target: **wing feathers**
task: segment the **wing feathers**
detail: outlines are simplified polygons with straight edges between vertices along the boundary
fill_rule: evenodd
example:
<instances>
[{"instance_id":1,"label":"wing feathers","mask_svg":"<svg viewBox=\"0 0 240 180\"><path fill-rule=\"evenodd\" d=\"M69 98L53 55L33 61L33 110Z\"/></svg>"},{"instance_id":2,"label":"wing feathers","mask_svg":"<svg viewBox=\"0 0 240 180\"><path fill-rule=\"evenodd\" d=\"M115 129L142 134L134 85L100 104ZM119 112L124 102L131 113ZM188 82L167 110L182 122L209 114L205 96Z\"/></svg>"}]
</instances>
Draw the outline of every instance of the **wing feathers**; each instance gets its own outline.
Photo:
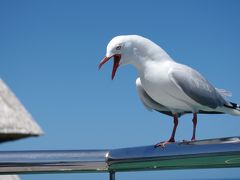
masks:
<instances>
[{"instance_id":1,"label":"wing feathers","mask_svg":"<svg viewBox=\"0 0 240 180\"><path fill-rule=\"evenodd\" d=\"M179 67L175 68L170 71L169 75L174 84L178 87L188 96L198 103L202 105L207 106L214 109L218 107L222 107L226 102L222 95L204 78L201 74L194 70L189 67L183 65L179 65Z\"/></svg>"}]
</instances>

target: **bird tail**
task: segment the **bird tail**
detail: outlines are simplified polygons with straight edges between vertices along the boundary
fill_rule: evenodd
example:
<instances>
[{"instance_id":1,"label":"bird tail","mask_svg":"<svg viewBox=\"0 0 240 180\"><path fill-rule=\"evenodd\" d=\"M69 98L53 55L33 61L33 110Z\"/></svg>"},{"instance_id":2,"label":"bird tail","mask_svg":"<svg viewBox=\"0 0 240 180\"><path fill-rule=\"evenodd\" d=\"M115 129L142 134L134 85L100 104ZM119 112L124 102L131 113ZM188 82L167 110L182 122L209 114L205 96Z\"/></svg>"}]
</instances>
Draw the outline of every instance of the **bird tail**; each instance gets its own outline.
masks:
<instances>
[{"instance_id":1,"label":"bird tail","mask_svg":"<svg viewBox=\"0 0 240 180\"><path fill-rule=\"evenodd\" d=\"M225 113L232 114L230 115L240 116L240 105L232 102L227 103L229 104L224 104L224 105L223 109Z\"/></svg>"}]
</instances>

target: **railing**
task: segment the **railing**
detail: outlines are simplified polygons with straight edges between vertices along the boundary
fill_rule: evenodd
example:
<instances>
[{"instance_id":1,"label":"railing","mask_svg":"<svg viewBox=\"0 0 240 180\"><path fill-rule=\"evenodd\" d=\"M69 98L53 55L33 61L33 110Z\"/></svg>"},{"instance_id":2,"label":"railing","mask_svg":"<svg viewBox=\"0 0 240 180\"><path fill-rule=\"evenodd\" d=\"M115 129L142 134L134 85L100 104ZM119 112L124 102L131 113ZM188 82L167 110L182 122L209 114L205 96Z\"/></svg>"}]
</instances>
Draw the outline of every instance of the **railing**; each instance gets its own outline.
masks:
<instances>
[{"instance_id":1,"label":"railing","mask_svg":"<svg viewBox=\"0 0 240 180\"><path fill-rule=\"evenodd\" d=\"M240 137L232 137L230 138L226 138L202 140L193 142L185 142L170 144L163 148L154 148L154 146L149 146L126 148L107 150L71 150L61 151L63 150L55 151L22 151L0 152L0 174L19 174L42 173L47 173L51 172L58 173L85 172L109 172L111 180L115 180L115 172L132 171L162 170L181 169L212 168L223 168L240 167Z\"/></svg>"}]
</instances>

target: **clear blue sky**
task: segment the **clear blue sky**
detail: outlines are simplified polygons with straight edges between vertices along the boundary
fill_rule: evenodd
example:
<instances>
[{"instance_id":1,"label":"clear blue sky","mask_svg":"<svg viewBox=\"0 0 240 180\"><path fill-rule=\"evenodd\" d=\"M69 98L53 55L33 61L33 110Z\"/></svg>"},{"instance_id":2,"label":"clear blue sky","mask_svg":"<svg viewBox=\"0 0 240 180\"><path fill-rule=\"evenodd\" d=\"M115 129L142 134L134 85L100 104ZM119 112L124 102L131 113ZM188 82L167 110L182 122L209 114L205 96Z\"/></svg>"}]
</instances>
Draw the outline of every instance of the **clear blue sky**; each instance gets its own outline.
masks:
<instances>
[{"instance_id":1,"label":"clear blue sky","mask_svg":"<svg viewBox=\"0 0 240 180\"><path fill-rule=\"evenodd\" d=\"M63 1L59 0L25 1L15 1L1 0L0 5L0 76L11 88L45 131L45 135L39 138L33 138L0 145L2 150L62 149L100 149L147 145L156 143L169 137L172 127L172 119L162 114L146 111L138 98L135 87L136 71L132 66L127 66L118 70L115 80L111 81L111 75L112 63L107 63L100 72L97 68L98 64L105 54L106 45L113 36L124 34L139 34L151 39L162 47L177 61L193 67L199 71L218 88L225 88L233 93L232 101L240 102L239 70L240 66L240 1L221 0L203 1L130 1L126 0L116 1ZM216 170L211 170L138 172L117 174L118 180L135 179L184 179L227 178L240 178L240 169L232 169ZM240 118L227 115L200 115L197 133L198 139L232 136L240 136ZM29 180L36 179L106 179L108 174L61 174L59 175L26 175L21 178ZM176 140L190 139L192 130L191 116L187 115L181 118L176 136Z\"/></svg>"}]
</instances>

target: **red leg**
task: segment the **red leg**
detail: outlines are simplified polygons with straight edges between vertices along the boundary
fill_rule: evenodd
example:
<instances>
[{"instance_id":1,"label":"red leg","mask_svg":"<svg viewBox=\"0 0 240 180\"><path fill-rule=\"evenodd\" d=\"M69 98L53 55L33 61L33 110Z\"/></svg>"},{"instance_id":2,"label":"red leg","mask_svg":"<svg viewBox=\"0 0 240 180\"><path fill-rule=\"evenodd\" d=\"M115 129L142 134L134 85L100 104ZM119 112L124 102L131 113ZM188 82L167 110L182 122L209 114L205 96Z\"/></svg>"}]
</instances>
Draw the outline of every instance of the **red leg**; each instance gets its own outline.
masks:
<instances>
[{"instance_id":1,"label":"red leg","mask_svg":"<svg viewBox=\"0 0 240 180\"><path fill-rule=\"evenodd\" d=\"M192 118L193 126L193 133L191 141L195 141L196 128L197 124L197 113L193 113L193 120Z\"/></svg>"},{"instance_id":2,"label":"red leg","mask_svg":"<svg viewBox=\"0 0 240 180\"><path fill-rule=\"evenodd\" d=\"M168 141L162 142L156 144L155 147L160 147L158 146L163 147L167 144L172 143L170 142L175 142L175 135L178 124L178 115L176 114L174 114L174 125L170 139Z\"/></svg>"},{"instance_id":3,"label":"red leg","mask_svg":"<svg viewBox=\"0 0 240 180\"><path fill-rule=\"evenodd\" d=\"M170 139L167 141L171 142L175 142L175 135L178 124L178 118L177 114L174 114L174 125Z\"/></svg>"}]
</instances>

